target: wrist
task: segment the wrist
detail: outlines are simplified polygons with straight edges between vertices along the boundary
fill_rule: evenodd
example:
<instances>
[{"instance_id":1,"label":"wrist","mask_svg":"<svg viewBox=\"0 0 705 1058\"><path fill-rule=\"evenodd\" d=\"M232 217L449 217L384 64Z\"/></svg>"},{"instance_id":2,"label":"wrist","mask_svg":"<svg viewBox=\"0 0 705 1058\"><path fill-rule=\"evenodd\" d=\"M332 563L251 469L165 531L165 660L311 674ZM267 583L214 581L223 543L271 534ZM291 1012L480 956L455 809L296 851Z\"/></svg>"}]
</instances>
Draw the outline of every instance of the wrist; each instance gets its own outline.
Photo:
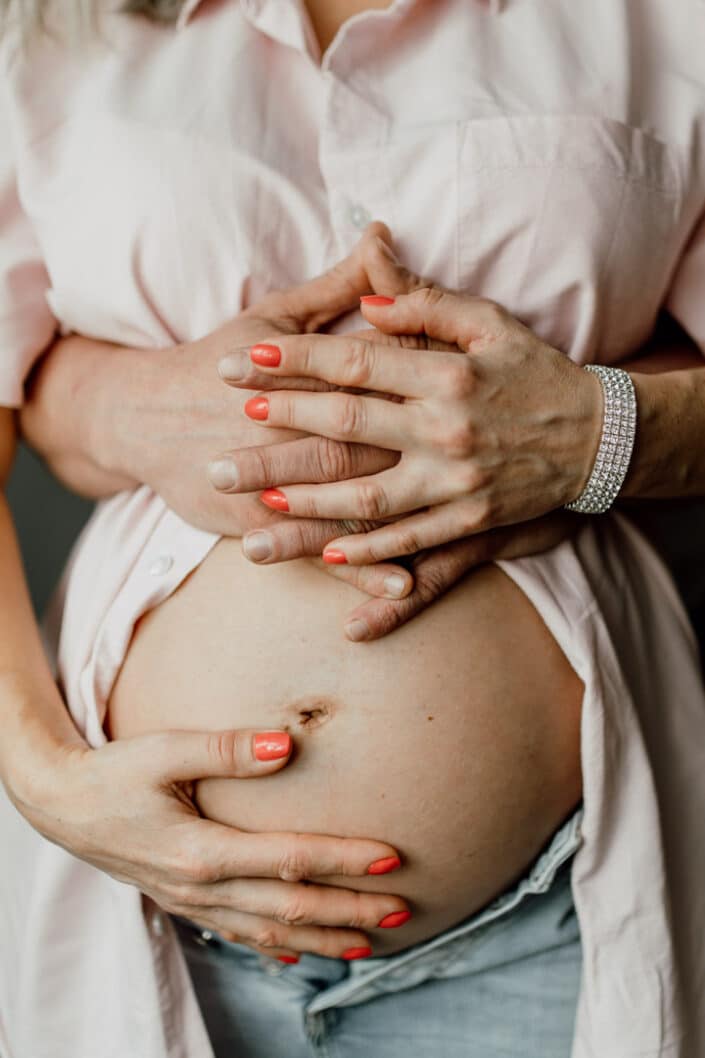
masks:
<instances>
[{"instance_id":1,"label":"wrist","mask_svg":"<svg viewBox=\"0 0 705 1058\"><path fill-rule=\"evenodd\" d=\"M148 398L158 384L156 362L164 353L159 350L143 351L121 347L102 354L103 362L94 374L89 399L92 412L86 417L90 434L87 443L101 472L113 479L121 479L123 489L146 483L148 446L144 444L146 429L145 419L148 412Z\"/></svg>"},{"instance_id":2,"label":"wrist","mask_svg":"<svg viewBox=\"0 0 705 1058\"><path fill-rule=\"evenodd\" d=\"M4 734L0 742L0 778L14 804L27 816L38 809L52 797L52 777L66 752L85 748L85 743L73 723L57 688L47 676L46 681L38 681L29 674L18 672L1 672L0 677L0 720Z\"/></svg>"},{"instance_id":3,"label":"wrist","mask_svg":"<svg viewBox=\"0 0 705 1058\"><path fill-rule=\"evenodd\" d=\"M625 498L664 498L702 494L702 483L698 481L697 467L703 439L698 411L705 395L705 371L698 369L655 374L633 373L632 380L636 389L639 418L634 454L622 493Z\"/></svg>"},{"instance_id":4,"label":"wrist","mask_svg":"<svg viewBox=\"0 0 705 1058\"><path fill-rule=\"evenodd\" d=\"M604 417L604 401L601 383L595 375L581 367L578 370L578 384L579 416L578 420L582 425L582 429L577 433L581 440L580 446L579 475L574 484L573 493L569 499L572 500L583 493L592 473L601 441Z\"/></svg>"}]
</instances>

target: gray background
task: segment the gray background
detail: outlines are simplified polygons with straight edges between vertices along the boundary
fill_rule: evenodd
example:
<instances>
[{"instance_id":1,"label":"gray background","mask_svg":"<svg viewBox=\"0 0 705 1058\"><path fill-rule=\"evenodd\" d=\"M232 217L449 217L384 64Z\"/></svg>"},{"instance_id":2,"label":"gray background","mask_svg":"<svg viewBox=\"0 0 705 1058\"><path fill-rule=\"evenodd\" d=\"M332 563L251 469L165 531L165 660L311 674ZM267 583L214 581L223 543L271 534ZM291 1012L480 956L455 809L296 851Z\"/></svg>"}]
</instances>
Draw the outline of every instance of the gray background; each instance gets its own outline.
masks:
<instances>
[{"instance_id":1,"label":"gray background","mask_svg":"<svg viewBox=\"0 0 705 1058\"><path fill-rule=\"evenodd\" d=\"M33 454L21 446L8 488L9 501L14 514L33 601L38 612L42 611L53 588L59 577L69 550L80 529L92 509L90 503L66 492Z\"/></svg>"}]
</instances>

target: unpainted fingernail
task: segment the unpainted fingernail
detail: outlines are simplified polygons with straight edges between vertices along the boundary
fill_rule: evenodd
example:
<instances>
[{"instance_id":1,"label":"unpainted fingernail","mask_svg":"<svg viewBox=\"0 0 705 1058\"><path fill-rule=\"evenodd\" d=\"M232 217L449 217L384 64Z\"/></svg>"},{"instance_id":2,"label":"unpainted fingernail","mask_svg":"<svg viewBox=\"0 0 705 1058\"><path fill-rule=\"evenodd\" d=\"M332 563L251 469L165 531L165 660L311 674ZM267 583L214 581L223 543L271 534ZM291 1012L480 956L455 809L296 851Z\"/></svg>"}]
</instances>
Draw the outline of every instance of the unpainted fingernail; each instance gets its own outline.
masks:
<instances>
[{"instance_id":1,"label":"unpainted fingernail","mask_svg":"<svg viewBox=\"0 0 705 1058\"><path fill-rule=\"evenodd\" d=\"M239 381L248 377L252 372L252 363L247 352L243 350L228 354L220 359L217 366L218 374L223 380L230 381Z\"/></svg>"},{"instance_id":2,"label":"unpainted fingernail","mask_svg":"<svg viewBox=\"0 0 705 1058\"><path fill-rule=\"evenodd\" d=\"M369 627L365 621L360 619L354 619L345 625L345 631L347 638L354 642L366 641L370 635L370 631Z\"/></svg>"},{"instance_id":3,"label":"unpainted fingernail","mask_svg":"<svg viewBox=\"0 0 705 1058\"><path fill-rule=\"evenodd\" d=\"M292 740L290 734L283 732L263 732L254 736L253 743L254 755L258 761L269 761L282 759L290 754L292 747Z\"/></svg>"},{"instance_id":4,"label":"unpainted fingernail","mask_svg":"<svg viewBox=\"0 0 705 1058\"><path fill-rule=\"evenodd\" d=\"M369 865L367 873L371 875L380 875L389 873L398 869L401 867L401 859L397 856L390 856L378 860Z\"/></svg>"},{"instance_id":5,"label":"unpainted fingernail","mask_svg":"<svg viewBox=\"0 0 705 1058\"><path fill-rule=\"evenodd\" d=\"M270 534L261 531L257 531L246 536L243 541L243 547L244 553L247 559L254 562L261 562L265 561L271 557L273 551L272 540Z\"/></svg>"},{"instance_id":6,"label":"unpainted fingernail","mask_svg":"<svg viewBox=\"0 0 705 1058\"><path fill-rule=\"evenodd\" d=\"M378 924L378 928L396 928L400 927L410 920L412 916L410 910L401 910L403 911L394 912L384 916Z\"/></svg>"},{"instance_id":7,"label":"unpainted fingernail","mask_svg":"<svg viewBox=\"0 0 705 1058\"><path fill-rule=\"evenodd\" d=\"M385 578L384 583L385 592L389 597L396 598L401 598L406 589L406 582L403 576L399 574L391 574Z\"/></svg>"},{"instance_id":8,"label":"unpainted fingernail","mask_svg":"<svg viewBox=\"0 0 705 1058\"><path fill-rule=\"evenodd\" d=\"M237 487L239 479L237 468L234 462L229 459L217 459L208 464L207 471L207 475L211 483L216 489L223 490L229 490Z\"/></svg>"},{"instance_id":9,"label":"unpainted fingernail","mask_svg":"<svg viewBox=\"0 0 705 1058\"><path fill-rule=\"evenodd\" d=\"M369 957L372 953L372 949L369 947L353 947L342 953L342 958L348 961Z\"/></svg>"}]
</instances>

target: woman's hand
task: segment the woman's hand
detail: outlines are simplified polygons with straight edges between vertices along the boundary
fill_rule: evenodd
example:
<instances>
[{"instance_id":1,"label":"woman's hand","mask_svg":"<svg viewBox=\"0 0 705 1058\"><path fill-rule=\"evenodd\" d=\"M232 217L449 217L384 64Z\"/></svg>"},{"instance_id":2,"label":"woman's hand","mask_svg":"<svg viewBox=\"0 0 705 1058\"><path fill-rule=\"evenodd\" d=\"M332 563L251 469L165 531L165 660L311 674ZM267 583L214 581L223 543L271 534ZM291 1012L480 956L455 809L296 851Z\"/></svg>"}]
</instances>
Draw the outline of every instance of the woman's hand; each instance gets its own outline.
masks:
<instances>
[{"instance_id":1,"label":"woman's hand","mask_svg":"<svg viewBox=\"0 0 705 1058\"><path fill-rule=\"evenodd\" d=\"M407 910L400 897L304 882L310 878L353 878L386 873L400 865L396 849L379 841L288 833L250 834L200 818L194 799L198 780L207 777L255 778L262 781L290 762L291 740L284 732L222 731L218 732L168 732L114 742L92 750L76 737L26 767L8 767L7 789L19 810L45 837L121 881L136 886L167 911L185 916L202 926L271 955L293 957L304 951L338 958L351 949L369 946L365 930L377 927L385 916Z\"/></svg>"},{"instance_id":2,"label":"woman's hand","mask_svg":"<svg viewBox=\"0 0 705 1058\"><path fill-rule=\"evenodd\" d=\"M328 484L291 484L282 480L260 498L273 509L303 518L397 520L365 534L343 537L324 549L323 559L332 563L365 564L409 554L473 534L537 518L577 497L589 476L601 434L602 402L600 384L493 302L428 287L393 299L376 297L363 302L366 318L387 335L411 334L455 344L455 352L403 347L358 336L299 335L273 339L252 348L250 356L262 373L287 377L297 376L373 393L303 392L285 388L249 399L244 408L249 417L265 426L301 430L340 442L363 444L402 453L397 464L374 474ZM250 488L253 483L245 456L238 468Z\"/></svg>"}]
</instances>

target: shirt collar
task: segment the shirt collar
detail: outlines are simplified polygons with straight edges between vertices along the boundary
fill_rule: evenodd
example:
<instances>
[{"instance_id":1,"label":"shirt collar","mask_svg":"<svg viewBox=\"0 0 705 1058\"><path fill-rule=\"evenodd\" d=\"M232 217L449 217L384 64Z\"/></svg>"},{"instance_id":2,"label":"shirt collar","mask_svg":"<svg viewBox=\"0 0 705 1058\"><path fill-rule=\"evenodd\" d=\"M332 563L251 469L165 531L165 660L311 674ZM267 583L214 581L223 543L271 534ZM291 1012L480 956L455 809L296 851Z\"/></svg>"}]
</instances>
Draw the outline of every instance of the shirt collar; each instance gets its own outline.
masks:
<instances>
[{"instance_id":1,"label":"shirt collar","mask_svg":"<svg viewBox=\"0 0 705 1058\"><path fill-rule=\"evenodd\" d=\"M177 21L177 29L182 29L187 25L204 0L186 0L180 11ZM491 14L500 14L505 5L508 0L474 0L489 8Z\"/></svg>"}]
</instances>

